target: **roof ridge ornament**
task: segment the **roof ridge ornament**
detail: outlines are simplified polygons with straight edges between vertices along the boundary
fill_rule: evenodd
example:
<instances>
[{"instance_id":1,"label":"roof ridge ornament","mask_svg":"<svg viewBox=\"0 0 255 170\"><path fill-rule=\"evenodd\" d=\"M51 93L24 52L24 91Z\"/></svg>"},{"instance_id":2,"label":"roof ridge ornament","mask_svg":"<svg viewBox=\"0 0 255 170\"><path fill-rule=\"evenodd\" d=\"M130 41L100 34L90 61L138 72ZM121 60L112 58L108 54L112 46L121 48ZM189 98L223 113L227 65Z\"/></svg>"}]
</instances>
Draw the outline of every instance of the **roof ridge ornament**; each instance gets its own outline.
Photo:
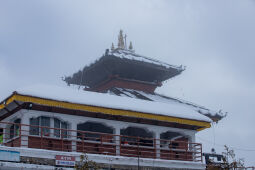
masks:
<instances>
[{"instance_id":1,"label":"roof ridge ornament","mask_svg":"<svg viewBox=\"0 0 255 170\"><path fill-rule=\"evenodd\" d=\"M125 48L123 35L123 31L121 30L120 30L118 38L118 48L123 49Z\"/></svg>"},{"instance_id":2,"label":"roof ridge ornament","mask_svg":"<svg viewBox=\"0 0 255 170\"><path fill-rule=\"evenodd\" d=\"M127 45L128 47L127 43L128 45L127 40L127 35L125 34L124 36L123 31L121 28L118 36L118 41L117 48L115 48L113 42L111 46L111 51L120 50L125 50L130 52L134 52L133 46L131 40L128 48Z\"/></svg>"}]
</instances>

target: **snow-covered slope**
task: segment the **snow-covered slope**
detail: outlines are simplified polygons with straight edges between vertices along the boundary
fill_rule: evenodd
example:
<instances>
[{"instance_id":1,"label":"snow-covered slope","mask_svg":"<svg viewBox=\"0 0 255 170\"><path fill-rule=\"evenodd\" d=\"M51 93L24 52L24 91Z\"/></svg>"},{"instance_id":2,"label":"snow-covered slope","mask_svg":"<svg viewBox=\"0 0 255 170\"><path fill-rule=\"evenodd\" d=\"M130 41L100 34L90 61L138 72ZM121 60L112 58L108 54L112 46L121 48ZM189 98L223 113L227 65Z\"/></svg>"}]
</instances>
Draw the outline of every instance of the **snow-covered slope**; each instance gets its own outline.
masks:
<instances>
[{"instance_id":1,"label":"snow-covered slope","mask_svg":"<svg viewBox=\"0 0 255 170\"><path fill-rule=\"evenodd\" d=\"M108 94L102 93L92 92L69 88L70 87L64 87L49 85L36 85L28 87L19 89L16 93L26 95L55 100L81 104L95 106L110 108L125 110L129 110L139 112L169 116L174 117L183 118L208 122L211 122L211 119L199 113L193 109L173 102L166 103L157 101L151 101L143 100L135 98L125 97Z\"/></svg>"},{"instance_id":2,"label":"snow-covered slope","mask_svg":"<svg viewBox=\"0 0 255 170\"><path fill-rule=\"evenodd\" d=\"M179 105L181 107L185 107L193 110L200 114L204 115L214 120L215 121L217 121L224 117L225 117L226 114L222 113L221 111L217 111L211 110L205 107L180 99L166 96L158 94L154 93L156 94L144 93L146 92L131 89L117 88L113 88L108 91L109 95L110 94L121 96L124 96L133 98L140 99L157 102L175 105Z\"/></svg>"}]
</instances>

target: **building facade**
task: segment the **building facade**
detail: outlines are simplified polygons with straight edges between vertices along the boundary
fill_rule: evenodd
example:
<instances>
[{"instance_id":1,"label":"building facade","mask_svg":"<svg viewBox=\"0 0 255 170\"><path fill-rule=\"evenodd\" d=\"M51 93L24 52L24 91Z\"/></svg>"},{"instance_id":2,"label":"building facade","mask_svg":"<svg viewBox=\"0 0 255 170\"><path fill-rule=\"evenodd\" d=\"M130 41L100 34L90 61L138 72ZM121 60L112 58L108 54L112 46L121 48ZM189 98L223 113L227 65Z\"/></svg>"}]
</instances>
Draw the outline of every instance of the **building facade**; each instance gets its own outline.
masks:
<instances>
[{"instance_id":1,"label":"building facade","mask_svg":"<svg viewBox=\"0 0 255 170\"><path fill-rule=\"evenodd\" d=\"M39 161L42 165L43 160L49 160L43 163L51 168L55 167L54 160L57 155L71 155L79 162L79 155L86 154L103 168L120 169L136 169L140 167L144 169L204 169L205 165L202 161L202 145L195 140L195 133L209 127L213 121L218 121L224 117L224 113L212 111L204 107L183 100L162 95L155 93L155 89L161 86L162 82L179 74L184 70L184 66L174 66L160 61L136 54L131 43L128 50L125 37L120 31L118 46L115 50L113 45L111 51L107 49L104 55L94 63L63 80L70 86L64 87L59 87L47 85L39 85L17 90L0 104L0 124L2 136L2 149L20 152L22 163L38 164Z\"/></svg>"}]
</instances>

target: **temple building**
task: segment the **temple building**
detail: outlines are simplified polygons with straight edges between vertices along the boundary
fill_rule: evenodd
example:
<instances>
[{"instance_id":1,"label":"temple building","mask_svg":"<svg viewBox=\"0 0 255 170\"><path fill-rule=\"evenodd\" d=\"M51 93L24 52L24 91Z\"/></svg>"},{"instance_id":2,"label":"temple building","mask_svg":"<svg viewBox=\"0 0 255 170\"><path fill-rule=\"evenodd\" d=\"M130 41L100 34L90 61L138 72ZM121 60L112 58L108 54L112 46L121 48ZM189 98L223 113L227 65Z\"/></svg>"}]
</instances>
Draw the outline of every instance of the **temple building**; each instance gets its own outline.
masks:
<instances>
[{"instance_id":1,"label":"temple building","mask_svg":"<svg viewBox=\"0 0 255 170\"><path fill-rule=\"evenodd\" d=\"M210 127L212 122L218 122L226 115L220 111L214 111L190 102L156 93L155 89L161 86L163 82L181 74L185 67L173 65L137 54L133 48L132 43L128 44L125 35L120 31L116 48L113 43L111 49L106 49L105 54L95 62L70 76L63 79L68 86L38 85L19 89L0 103L0 124L2 136L2 150L9 150L21 153L19 163L44 164L50 167L55 167L55 160L60 154L79 161L81 154L87 154L88 158L98 163L103 168L109 168L118 170L142 168L153 169L205 169L205 164L202 160L202 144L196 142L195 136L197 132ZM63 165L57 165L67 167Z\"/></svg>"}]
</instances>

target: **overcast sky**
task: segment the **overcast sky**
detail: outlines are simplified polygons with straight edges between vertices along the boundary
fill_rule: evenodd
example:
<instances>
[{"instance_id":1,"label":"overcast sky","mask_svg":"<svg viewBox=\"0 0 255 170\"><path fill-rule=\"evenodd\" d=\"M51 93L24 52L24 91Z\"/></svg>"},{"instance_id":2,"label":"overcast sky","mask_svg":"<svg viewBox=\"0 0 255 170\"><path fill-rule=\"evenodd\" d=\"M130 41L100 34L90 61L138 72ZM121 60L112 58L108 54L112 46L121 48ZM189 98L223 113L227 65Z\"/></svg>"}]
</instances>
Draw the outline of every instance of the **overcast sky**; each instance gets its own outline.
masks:
<instances>
[{"instance_id":1,"label":"overcast sky","mask_svg":"<svg viewBox=\"0 0 255 170\"><path fill-rule=\"evenodd\" d=\"M209 151L213 146L219 154L223 149L224 144L234 147L238 158L245 158L246 165L255 165L254 157L255 153L255 113L254 109L255 101L255 0L138 0L107 0L93 0L89 1L81 0L74 1L68 0L45 0L41 1L29 0L0 0L0 100L11 94L16 88L38 83L62 85L61 77L70 75L101 56L106 48L110 48L112 42L117 43L117 36L120 29L124 30L128 37L128 41L131 40L137 53L144 55L176 65L186 65L186 69L182 74L166 82L157 92L163 94L188 100L207 107L213 110L221 110L228 112L228 116L218 123L215 127L198 133L197 141L203 143L204 151Z\"/></svg>"}]
</instances>

